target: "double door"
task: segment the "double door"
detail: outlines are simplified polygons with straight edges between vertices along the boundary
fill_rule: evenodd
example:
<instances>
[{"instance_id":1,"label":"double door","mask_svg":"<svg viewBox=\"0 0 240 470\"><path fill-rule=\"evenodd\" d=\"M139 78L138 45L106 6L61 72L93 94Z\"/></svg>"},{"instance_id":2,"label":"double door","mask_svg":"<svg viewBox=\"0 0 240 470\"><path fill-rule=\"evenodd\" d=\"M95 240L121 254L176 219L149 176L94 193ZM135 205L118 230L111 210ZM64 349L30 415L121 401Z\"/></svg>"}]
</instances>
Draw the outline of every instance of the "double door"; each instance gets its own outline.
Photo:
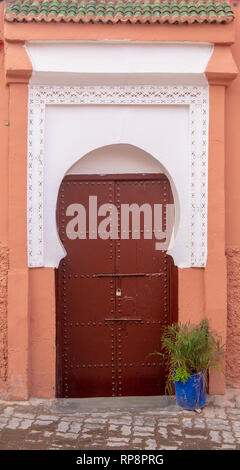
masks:
<instances>
[{"instance_id":1,"label":"double door","mask_svg":"<svg viewBox=\"0 0 240 470\"><path fill-rule=\"evenodd\" d=\"M171 258L163 251L156 250L153 224L147 228L143 212L140 212L140 226L134 225L130 213L129 232L127 237L121 218L121 207L125 204L149 205L153 208L155 204L168 204L173 202L169 180L163 175L123 175L87 177L80 175L72 175L64 178L60 187L57 211L57 216L59 235L66 251L66 256L60 263L57 273L57 391L58 397L84 397L164 394L166 371L161 357L148 354L159 348L164 326L173 321L174 294L174 269ZM110 217L108 228L106 221L107 211L103 217L105 204L113 204L117 210L112 215L117 225L117 235L110 237L106 236L106 228L112 229ZM70 212L76 217L74 230L78 232L76 238L69 231ZM85 221L79 219L84 216L83 208L79 213L68 210L75 204L81 204L85 209ZM133 233L138 230L138 239Z\"/></svg>"}]
</instances>

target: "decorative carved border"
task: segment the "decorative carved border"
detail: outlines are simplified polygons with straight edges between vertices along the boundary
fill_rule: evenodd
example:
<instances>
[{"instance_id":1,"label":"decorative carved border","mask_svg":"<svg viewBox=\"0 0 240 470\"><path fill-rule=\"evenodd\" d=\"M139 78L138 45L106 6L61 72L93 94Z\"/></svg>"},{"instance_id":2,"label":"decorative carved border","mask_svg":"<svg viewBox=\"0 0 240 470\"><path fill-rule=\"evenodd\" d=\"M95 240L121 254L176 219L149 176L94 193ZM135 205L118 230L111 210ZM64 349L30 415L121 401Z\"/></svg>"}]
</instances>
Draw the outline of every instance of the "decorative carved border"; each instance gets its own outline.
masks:
<instances>
[{"instance_id":1,"label":"decorative carved border","mask_svg":"<svg viewBox=\"0 0 240 470\"><path fill-rule=\"evenodd\" d=\"M209 95L208 86L125 86L119 87L97 86L90 87L46 86L29 86L29 119L28 142L28 254L30 267L44 267L43 241L43 190L44 156L45 106L50 105L112 104L145 105L189 105L190 161L191 169L191 212L190 233L191 245L190 249L191 267L202 267L206 265L207 249L207 187L208 165L208 117Z\"/></svg>"}]
</instances>

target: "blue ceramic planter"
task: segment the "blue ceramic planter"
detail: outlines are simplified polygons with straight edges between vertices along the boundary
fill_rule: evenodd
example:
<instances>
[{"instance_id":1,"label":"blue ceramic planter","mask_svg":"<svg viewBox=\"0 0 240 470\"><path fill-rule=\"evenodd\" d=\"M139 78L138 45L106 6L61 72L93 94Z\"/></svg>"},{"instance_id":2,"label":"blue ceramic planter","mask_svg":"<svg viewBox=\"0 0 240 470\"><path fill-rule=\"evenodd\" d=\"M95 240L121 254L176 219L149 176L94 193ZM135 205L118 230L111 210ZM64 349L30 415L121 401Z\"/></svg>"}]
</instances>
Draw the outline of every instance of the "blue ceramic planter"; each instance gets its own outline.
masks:
<instances>
[{"instance_id":1,"label":"blue ceramic planter","mask_svg":"<svg viewBox=\"0 0 240 470\"><path fill-rule=\"evenodd\" d=\"M185 384L181 381L175 382L175 387L177 404L182 408L192 410L204 407L206 404L206 394L205 373L203 372L199 374L193 375L189 378Z\"/></svg>"}]
</instances>

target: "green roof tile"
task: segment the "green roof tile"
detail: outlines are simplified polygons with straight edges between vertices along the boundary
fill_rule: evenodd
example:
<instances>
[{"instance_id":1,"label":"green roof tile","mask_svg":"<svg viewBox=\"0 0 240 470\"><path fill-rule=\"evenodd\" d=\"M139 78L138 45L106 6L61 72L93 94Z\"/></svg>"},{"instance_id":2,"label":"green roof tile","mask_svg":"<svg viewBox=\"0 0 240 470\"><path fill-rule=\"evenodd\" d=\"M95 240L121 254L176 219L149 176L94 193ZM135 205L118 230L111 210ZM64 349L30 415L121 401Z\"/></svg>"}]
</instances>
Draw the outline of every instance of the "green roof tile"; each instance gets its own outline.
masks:
<instances>
[{"instance_id":1,"label":"green roof tile","mask_svg":"<svg viewBox=\"0 0 240 470\"><path fill-rule=\"evenodd\" d=\"M223 23L233 21L234 15L230 5L227 1L181 1L174 0L136 1L132 0L124 1L119 0L114 2L101 0L99 1L89 0L18 0L7 2L5 9L5 20L12 22L50 21L61 22L67 21L82 22L107 22L105 23L126 22L135 23L136 21L141 22L159 23L163 22L176 23L191 23L196 22Z\"/></svg>"}]
</instances>

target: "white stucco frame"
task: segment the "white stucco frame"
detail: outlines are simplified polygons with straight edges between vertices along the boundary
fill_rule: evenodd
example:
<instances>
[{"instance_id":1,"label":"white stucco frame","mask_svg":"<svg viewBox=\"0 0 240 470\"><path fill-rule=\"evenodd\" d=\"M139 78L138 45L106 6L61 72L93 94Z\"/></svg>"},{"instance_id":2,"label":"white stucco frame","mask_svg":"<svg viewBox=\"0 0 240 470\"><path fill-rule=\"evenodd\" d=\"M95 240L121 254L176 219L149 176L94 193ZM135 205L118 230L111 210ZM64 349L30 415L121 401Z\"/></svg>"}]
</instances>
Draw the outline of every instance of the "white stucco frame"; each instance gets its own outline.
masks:
<instances>
[{"instance_id":1,"label":"white stucco frame","mask_svg":"<svg viewBox=\"0 0 240 470\"><path fill-rule=\"evenodd\" d=\"M28 258L30 267L57 266L64 253L57 232L55 215L58 190L62 179L70 166L87 153L100 146L118 143L125 143L134 145L149 153L163 165L170 180L175 198L178 222L175 228L175 238L172 243L169 252L173 257L175 264L180 267L205 267L207 258L207 206L209 87L204 73L213 50L212 44L186 43L135 43L131 41L97 41L39 42L27 42L26 48L32 63L33 71L29 86L28 166ZM62 147L54 147L49 155L49 135L46 125L50 108L54 113L55 118L52 122L52 134L56 135L58 116L69 106L68 121L73 123L77 113L80 120L83 107L87 108L94 121L94 113L100 115L96 127L101 139L84 123L84 134L91 136L83 146L80 134L73 147L66 148L60 164L57 151ZM123 136L116 132L106 110L115 110L120 107L127 107L138 120L140 107L146 107L147 134L138 139L131 124ZM166 138L157 131L156 122L164 122L164 117L162 113L164 109L170 110L173 119L169 121L167 132L171 141L177 134L180 141L166 151L162 155L159 151L161 140ZM176 110L187 109L182 141L179 132L180 121L175 120ZM111 127L111 136L106 134L106 125ZM69 128L65 137L71 140L72 136ZM49 172L49 161L52 157L54 164ZM182 149L177 159L179 145ZM49 217L44 217L49 210ZM49 257L50 252L55 253Z\"/></svg>"},{"instance_id":2,"label":"white stucco frame","mask_svg":"<svg viewBox=\"0 0 240 470\"><path fill-rule=\"evenodd\" d=\"M189 173L190 183L189 194L190 208L190 216L184 221L184 207L181 213L182 218L171 253L176 264L182 267L194 266L199 267L205 266L207 253L207 171L208 119L208 86L189 87L160 87L152 86L98 87L29 86L29 142L28 165L28 227L29 267L45 266L43 243L44 234L43 217L43 202L44 194L43 181L45 145L44 139L45 131L45 116L46 106L83 105L120 105L151 105L188 106L189 114L188 124L189 152L190 159L185 159L190 163L186 169ZM185 244L180 243L178 248L177 239L181 240L181 226L187 224L190 238ZM179 191L186 191L186 187L181 187L181 182L173 181ZM171 170L165 162L161 162L166 166L171 177ZM151 140L152 136L148 134L147 139ZM56 235L56 244L60 243ZM181 248L181 256L177 251Z\"/></svg>"}]
</instances>

